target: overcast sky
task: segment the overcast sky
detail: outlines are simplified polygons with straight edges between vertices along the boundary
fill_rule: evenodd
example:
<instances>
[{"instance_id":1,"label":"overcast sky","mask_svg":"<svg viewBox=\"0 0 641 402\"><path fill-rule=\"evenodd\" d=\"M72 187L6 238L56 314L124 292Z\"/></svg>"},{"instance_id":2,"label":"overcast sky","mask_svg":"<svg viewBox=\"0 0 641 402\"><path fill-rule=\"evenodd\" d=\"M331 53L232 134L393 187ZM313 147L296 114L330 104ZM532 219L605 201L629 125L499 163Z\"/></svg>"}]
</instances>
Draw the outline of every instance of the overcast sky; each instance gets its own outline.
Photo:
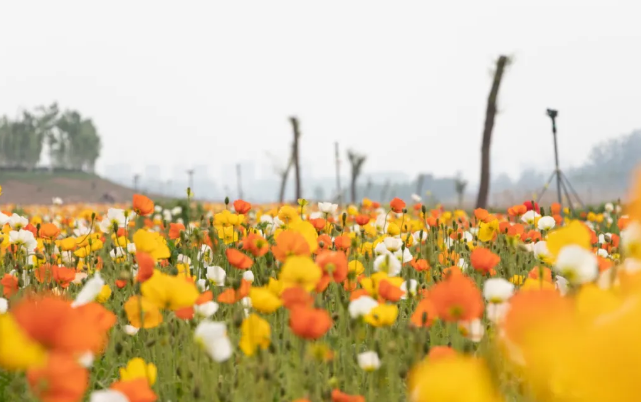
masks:
<instances>
[{"instance_id":1,"label":"overcast sky","mask_svg":"<svg viewBox=\"0 0 641 402\"><path fill-rule=\"evenodd\" d=\"M0 114L14 115L21 108L58 101L62 108L73 108L93 118L105 143L98 167L129 161L140 171L146 164L165 164L164 173L169 175L172 165L209 164L212 175L234 175L221 167L252 158L258 166L269 167L266 150L285 159L291 139L290 114L301 118L302 157L312 167L314 176L333 175L333 143L368 154L365 171L401 170L413 176L420 171L452 176L458 169L474 182L478 180L482 127L493 65L498 54L515 56L500 91L500 110L493 137L492 172L516 175L525 167L552 170L553 151L547 107L559 108L559 145L563 166L582 164L594 143L641 128L641 1L534 1L274 1L14 1L4 0L0 4Z\"/></svg>"}]
</instances>

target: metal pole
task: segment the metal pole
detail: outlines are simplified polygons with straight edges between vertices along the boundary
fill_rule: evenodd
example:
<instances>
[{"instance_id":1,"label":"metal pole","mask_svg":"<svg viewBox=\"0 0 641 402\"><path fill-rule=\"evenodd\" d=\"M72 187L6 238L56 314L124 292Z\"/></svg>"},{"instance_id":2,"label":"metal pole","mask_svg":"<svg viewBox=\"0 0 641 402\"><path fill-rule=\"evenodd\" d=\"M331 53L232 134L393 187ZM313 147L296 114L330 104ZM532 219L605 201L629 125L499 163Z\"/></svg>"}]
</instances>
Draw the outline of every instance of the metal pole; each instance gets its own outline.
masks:
<instances>
[{"instance_id":1,"label":"metal pole","mask_svg":"<svg viewBox=\"0 0 641 402\"><path fill-rule=\"evenodd\" d=\"M336 178L336 191L338 195L338 204L342 206L342 192L340 180L340 165L339 150L339 146L338 142L335 142L335 156Z\"/></svg>"},{"instance_id":2,"label":"metal pole","mask_svg":"<svg viewBox=\"0 0 641 402\"><path fill-rule=\"evenodd\" d=\"M241 165L239 164L236 165L237 176L237 180L238 196L239 199L243 199L242 185L241 180Z\"/></svg>"},{"instance_id":3,"label":"metal pole","mask_svg":"<svg viewBox=\"0 0 641 402\"><path fill-rule=\"evenodd\" d=\"M558 202L561 206L562 204L561 181L560 169L559 165L558 146L557 139L556 116L554 115L550 117L552 121L552 128L554 141L555 161L556 171L555 171L557 178L557 190Z\"/></svg>"}]
</instances>

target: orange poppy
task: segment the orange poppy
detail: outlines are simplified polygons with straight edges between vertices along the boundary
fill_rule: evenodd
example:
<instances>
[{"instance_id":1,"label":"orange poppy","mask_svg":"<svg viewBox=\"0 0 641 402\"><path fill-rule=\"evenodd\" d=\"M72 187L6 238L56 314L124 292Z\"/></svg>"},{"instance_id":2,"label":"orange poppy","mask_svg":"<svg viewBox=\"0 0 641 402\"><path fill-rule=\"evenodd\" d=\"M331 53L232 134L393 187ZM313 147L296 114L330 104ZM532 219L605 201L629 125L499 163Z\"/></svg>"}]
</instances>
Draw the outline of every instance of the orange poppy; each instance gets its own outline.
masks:
<instances>
[{"instance_id":1,"label":"orange poppy","mask_svg":"<svg viewBox=\"0 0 641 402\"><path fill-rule=\"evenodd\" d=\"M272 253L277 260L283 262L290 256L310 256L310 251L309 244L301 233L288 230L285 230L278 235L276 239L276 244L272 246Z\"/></svg>"},{"instance_id":2,"label":"orange poppy","mask_svg":"<svg viewBox=\"0 0 641 402\"><path fill-rule=\"evenodd\" d=\"M181 231L185 231L185 227L184 224L180 223L170 223L168 237L173 240L181 238L180 237L180 233Z\"/></svg>"},{"instance_id":3,"label":"orange poppy","mask_svg":"<svg viewBox=\"0 0 641 402\"><path fill-rule=\"evenodd\" d=\"M540 276L542 271L543 275L543 280L551 283L552 281L552 273L550 269L551 268L543 267L542 269L537 266L534 266L528 273L528 278L530 278L535 280L539 280L541 276Z\"/></svg>"},{"instance_id":4,"label":"orange poppy","mask_svg":"<svg viewBox=\"0 0 641 402\"><path fill-rule=\"evenodd\" d=\"M289 324L292 331L295 335L301 338L311 340L320 338L327 333L333 324L330 316L327 310L301 307L295 307L290 312L290 320Z\"/></svg>"},{"instance_id":5,"label":"orange poppy","mask_svg":"<svg viewBox=\"0 0 641 402\"><path fill-rule=\"evenodd\" d=\"M550 211L552 215L560 215L561 213L561 205L558 203L556 202L551 204Z\"/></svg>"},{"instance_id":6,"label":"orange poppy","mask_svg":"<svg viewBox=\"0 0 641 402\"><path fill-rule=\"evenodd\" d=\"M347 278L348 270L348 262L345 253L341 251L336 252L334 251L327 251L320 254L316 257L316 263L322 268L324 276L330 276L334 281L339 283L343 281Z\"/></svg>"},{"instance_id":7,"label":"orange poppy","mask_svg":"<svg viewBox=\"0 0 641 402\"><path fill-rule=\"evenodd\" d=\"M439 318L447 322L468 321L481 317L483 313L484 306L481 292L470 278L462 274L451 274L446 279L439 282L430 289L429 299L433 302Z\"/></svg>"},{"instance_id":8,"label":"orange poppy","mask_svg":"<svg viewBox=\"0 0 641 402\"><path fill-rule=\"evenodd\" d=\"M396 197L390 203L390 207L394 213L401 213L406 206L405 202L401 199Z\"/></svg>"},{"instance_id":9,"label":"orange poppy","mask_svg":"<svg viewBox=\"0 0 641 402\"><path fill-rule=\"evenodd\" d=\"M315 254L319 254L324 251L329 250L331 250L332 246L332 240L330 236L326 234L322 234L317 239L318 243L318 247L315 252Z\"/></svg>"},{"instance_id":10,"label":"orange poppy","mask_svg":"<svg viewBox=\"0 0 641 402\"><path fill-rule=\"evenodd\" d=\"M133 194L133 204L132 208L138 215L143 216L151 215L154 211L154 202L146 196L139 194Z\"/></svg>"},{"instance_id":11,"label":"orange poppy","mask_svg":"<svg viewBox=\"0 0 641 402\"><path fill-rule=\"evenodd\" d=\"M380 280L378 288L378 292L379 296L385 300L392 302L398 302L405 293L399 287L395 286L386 280Z\"/></svg>"},{"instance_id":12,"label":"orange poppy","mask_svg":"<svg viewBox=\"0 0 641 402\"><path fill-rule=\"evenodd\" d=\"M27 371L27 380L32 392L40 401L47 402L75 402L81 400L89 384L89 376L88 371L84 368L70 355L62 353L53 353L48 356L46 365L43 367L33 368Z\"/></svg>"},{"instance_id":13,"label":"orange poppy","mask_svg":"<svg viewBox=\"0 0 641 402\"><path fill-rule=\"evenodd\" d=\"M347 252L351 246L351 240L350 236L345 234L345 235L336 236L334 239L334 244L335 248L339 250L343 250Z\"/></svg>"},{"instance_id":14,"label":"orange poppy","mask_svg":"<svg viewBox=\"0 0 641 402\"><path fill-rule=\"evenodd\" d=\"M240 285L238 289L229 288L224 291L218 295L217 299L218 303L231 304L235 303L248 296L251 288L251 282L242 279Z\"/></svg>"},{"instance_id":15,"label":"orange poppy","mask_svg":"<svg viewBox=\"0 0 641 402\"><path fill-rule=\"evenodd\" d=\"M522 215L526 213L527 211L527 207L522 204L518 204L520 205L515 205L511 207L507 210L509 216L513 217L517 217Z\"/></svg>"},{"instance_id":16,"label":"orange poppy","mask_svg":"<svg viewBox=\"0 0 641 402\"><path fill-rule=\"evenodd\" d=\"M474 210L474 215L478 221L482 221L484 222L488 219L489 215L488 211L482 208L478 208Z\"/></svg>"},{"instance_id":17,"label":"orange poppy","mask_svg":"<svg viewBox=\"0 0 641 402\"><path fill-rule=\"evenodd\" d=\"M470 256L471 263L474 269L478 271L486 274L490 272L500 261L500 256L494 253L490 250L482 247L476 247L472 252Z\"/></svg>"},{"instance_id":18,"label":"orange poppy","mask_svg":"<svg viewBox=\"0 0 641 402\"><path fill-rule=\"evenodd\" d=\"M39 233L40 237L48 239L53 239L57 237L60 233L60 230L55 224L51 223L45 223L40 227L40 231Z\"/></svg>"},{"instance_id":19,"label":"orange poppy","mask_svg":"<svg viewBox=\"0 0 641 402\"><path fill-rule=\"evenodd\" d=\"M309 221L316 230L317 231L321 231L326 227L327 221L323 218L316 218L314 219L310 219Z\"/></svg>"},{"instance_id":20,"label":"orange poppy","mask_svg":"<svg viewBox=\"0 0 641 402\"><path fill-rule=\"evenodd\" d=\"M48 264L44 264L34 270L34 275L40 283L55 283L63 288L67 288L71 282L75 279L76 273L74 269Z\"/></svg>"},{"instance_id":21,"label":"orange poppy","mask_svg":"<svg viewBox=\"0 0 641 402\"><path fill-rule=\"evenodd\" d=\"M314 301L313 297L304 289L301 287L291 287L286 289L285 289L281 295L281 299L285 308L287 309L291 309L295 307L311 307Z\"/></svg>"},{"instance_id":22,"label":"orange poppy","mask_svg":"<svg viewBox=\"0 0 641 402\"><path fill-rule=\"evenodd\" d=\"M149 279L154 273L154 268L155 264L154 260L152 256L144 252L136 252L136 261L138 265L138 272L136 278L136 282L142 283Z\"/></svg>"},{"instance_id":23,"label":"orange poppy","mask_svg":"<svg viewBox=\"0 0 641 402\"><path fill-rule=\"evenodd\" d=\"M234 210L239 214L246 214L252 208L251 204L241 199L239 199L233 202Z\"/></svg>"},{"instance_id":24,"label":"orange poppy","mask_svg":"<svg viewBox=\"0 0 641 402\"><path fill-rule=\"evenodd\" d=\"M129 402L154 402L157 400L157 396L150 387L147 378L137 378L126 381L118 381L113 383L110 388L124 394Z\"/></svg>"},{"instance_id":25,"label":"orange poppy","mask_svg":"<svg viewBox=\"0 0 641 402\"><path fill-rule=\"evenodd\" d=\"M3 277L0 283L3 287L3 296L8 299L18 292L19 288L19 283L18 278L12 275L7 273Z\"/></svg>"},{"instance_id":26,"label":"orange poppy","mask_svg":"<svg viewBox=\"0 0 641 402\"><path fill-rule=\"evenodd\" d=\"M267 240L263 237L259 235L254 233L249 233L243 241L243 249L251 253L255 257L259 257L265 255L269 250L269 244Z\"/></svg>"},{"instance_id":27,"label":"orange poppy","mask_svg":"<svg viewBox=\"0 0 641 402\"><path fill-rule=\"evenodd\" d=\"M430 268L428 261L425 259L414 259L410 261L410 264L416 271L421 272L428 271Z\"/></svg>"},{"instance_id":28,"label":"orange poppy","mask_svg":"<svg viewBox=\"0 0 641 402\"><path fill-rule=\"evenodd\" d=\"M419 302L414 312L410 318L410 322L417 327L427 327L431 326L434 321L437 317L437 312L435 307L432 301L426 298Z\"/></svg>"},{"instance_id":29,"label":"orange poppy","mask_svg":"<svg viewBox=\"0 0 641 402\"><path fill-rule=\"evenodd\" d=\"M76 309L72 308L70 302L59 297L47 296L35 296L24 299L13 307L12 312L16 320L29 336L47 348L55 351L83 353L89 350L93 351L100 350L103 345L106 322L99 319L87 320L88 310Z\"/></svg>"},{"instance_id":30,"label":"orange poppy","mask_svg":"<svg viewBox=\"0 0 641 402\"><path fill-rule=\"evenodd\" d=\"M232 248L228 248L225 252L230 265L238 269L249 269L253 264L253 260L240 251Z\"/></svg>"},{"instance_id":31,"label":"orange poppy","mask_svg":"<svg viewBox=\"0 0 641 402\"><path fill-rule=\"evenodd\" d=\"M370 220L371 219L369 215L361 214L356 216L355 221L358 225L363 226L368 224Z\"/></svg>"},{"instance_id":32,"label":"orange poppy","mask_svg":"<svg viewBox=\"0 0 641 402\"><path fill-rule=\"evenodd\" d=\"M344 393L337 389L333 389L331 394L332 400L332 402L366 402L365 398L363 396L359 395L351 395Z\"/></svg>"}]
</instances>

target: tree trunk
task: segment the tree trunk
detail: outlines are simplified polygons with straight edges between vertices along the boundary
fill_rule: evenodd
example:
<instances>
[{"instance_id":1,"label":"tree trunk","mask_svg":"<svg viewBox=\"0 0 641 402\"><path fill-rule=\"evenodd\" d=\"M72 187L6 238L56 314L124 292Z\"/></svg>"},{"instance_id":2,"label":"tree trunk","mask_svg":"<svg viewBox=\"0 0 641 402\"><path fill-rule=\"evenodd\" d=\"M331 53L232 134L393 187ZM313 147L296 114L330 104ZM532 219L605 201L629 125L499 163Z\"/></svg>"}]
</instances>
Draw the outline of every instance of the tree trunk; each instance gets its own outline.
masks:
<instances>
[{"instance_id":1,"label":"tree trunk","mask_svg":"<svg viewBox=\"0 0 641 402\"><path fill-rule=\"evenodd\" d=\"M483 136L482 145L482 152L480 185L476 205L477 208L486 208L488 199L490 175L490 155L491 137L495 119L496 111L496 103L501 82L508 59L507 57L502 55L498 59L496 63L496 68L492 85L488 98Z\"/></svg>"},{"instance_id":2,"label":"tree trunk","mask_svg":"<svg viewBox=\"0 0 641 402\"><path fill-rule=\"evenodd\" d=\"M357 176L353 171L351 178L351 203L354 204L356 203L356 182Z\"/></svg>"},{"instance_id":3,"label":"tree trunk","mask_svg":"<svg viewBox=\"0 0 641 402\"><path fill-rule=\"evenodd\" d=\"M290 158L290 161L286 169L281 175L281 181L279 193L279 203L282 204L284 203L285 194L287 179L292 165L292 161Z\"/></svg>"},{"instance_id":4,"label":"tree trunk","mask_svg":"<svg viewBox=\"0 0 641 402\"><path fill-rule=\"evenodd\" d=\"M299 125L298 121L296 117L291 117L290 119L293 129L294 138L293 149L293 156L295 171L295 194L296 200L302 198L301 178L300 173L299 143L300 132L299 131Z\"/></svg>"},{"instance_id":5,"label":"tree trunk","mask_svg":"<svg viewBox=\"0 0 641 402\"><path fill-rule=\"evenodd\" d=\"M236 165L237 181L238 197L239 199L243 199L242 185L241 178L241 165L239 164Z\"/></svg>"},{"instance_id":6,"label":"tree trunk","mask_svg":"<svg viewBox=\"0 0 641 402\"><path fill-rule=\"evenodd\" d=\"M417 177L417 182L416 195L421 196L422 188L423 184L424 176L423 174L419 174L418 179Z\"/></svg>"}]
</instances>

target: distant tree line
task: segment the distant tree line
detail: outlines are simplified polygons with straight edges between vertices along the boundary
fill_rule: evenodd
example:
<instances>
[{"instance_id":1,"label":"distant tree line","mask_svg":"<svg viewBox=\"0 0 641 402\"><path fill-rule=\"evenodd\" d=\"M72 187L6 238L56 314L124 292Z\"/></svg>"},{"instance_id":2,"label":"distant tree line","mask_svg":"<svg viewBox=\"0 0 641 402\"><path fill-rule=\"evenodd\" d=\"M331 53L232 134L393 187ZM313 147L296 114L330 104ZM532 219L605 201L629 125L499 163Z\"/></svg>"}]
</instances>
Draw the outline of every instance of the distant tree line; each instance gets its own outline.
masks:
<instances>
[{"instance_id":1,"label":"distant tree line","mask_svg":"<svg viewBox=\"0 0 641 402\"><path fill-rule=\"evenodd\" d=\"M30 110L24 110L15 118L4 116L0 117L0 169L7 170L33 170L37 168L44 153L49 155L49 168L53 170L82 171L94 172L96 162L100 155L101 141L96 127L91 119L82 116L78 111L72 110L61 111L56 103L49 106L40 106Z\"/></svg>"}]
</instances>

